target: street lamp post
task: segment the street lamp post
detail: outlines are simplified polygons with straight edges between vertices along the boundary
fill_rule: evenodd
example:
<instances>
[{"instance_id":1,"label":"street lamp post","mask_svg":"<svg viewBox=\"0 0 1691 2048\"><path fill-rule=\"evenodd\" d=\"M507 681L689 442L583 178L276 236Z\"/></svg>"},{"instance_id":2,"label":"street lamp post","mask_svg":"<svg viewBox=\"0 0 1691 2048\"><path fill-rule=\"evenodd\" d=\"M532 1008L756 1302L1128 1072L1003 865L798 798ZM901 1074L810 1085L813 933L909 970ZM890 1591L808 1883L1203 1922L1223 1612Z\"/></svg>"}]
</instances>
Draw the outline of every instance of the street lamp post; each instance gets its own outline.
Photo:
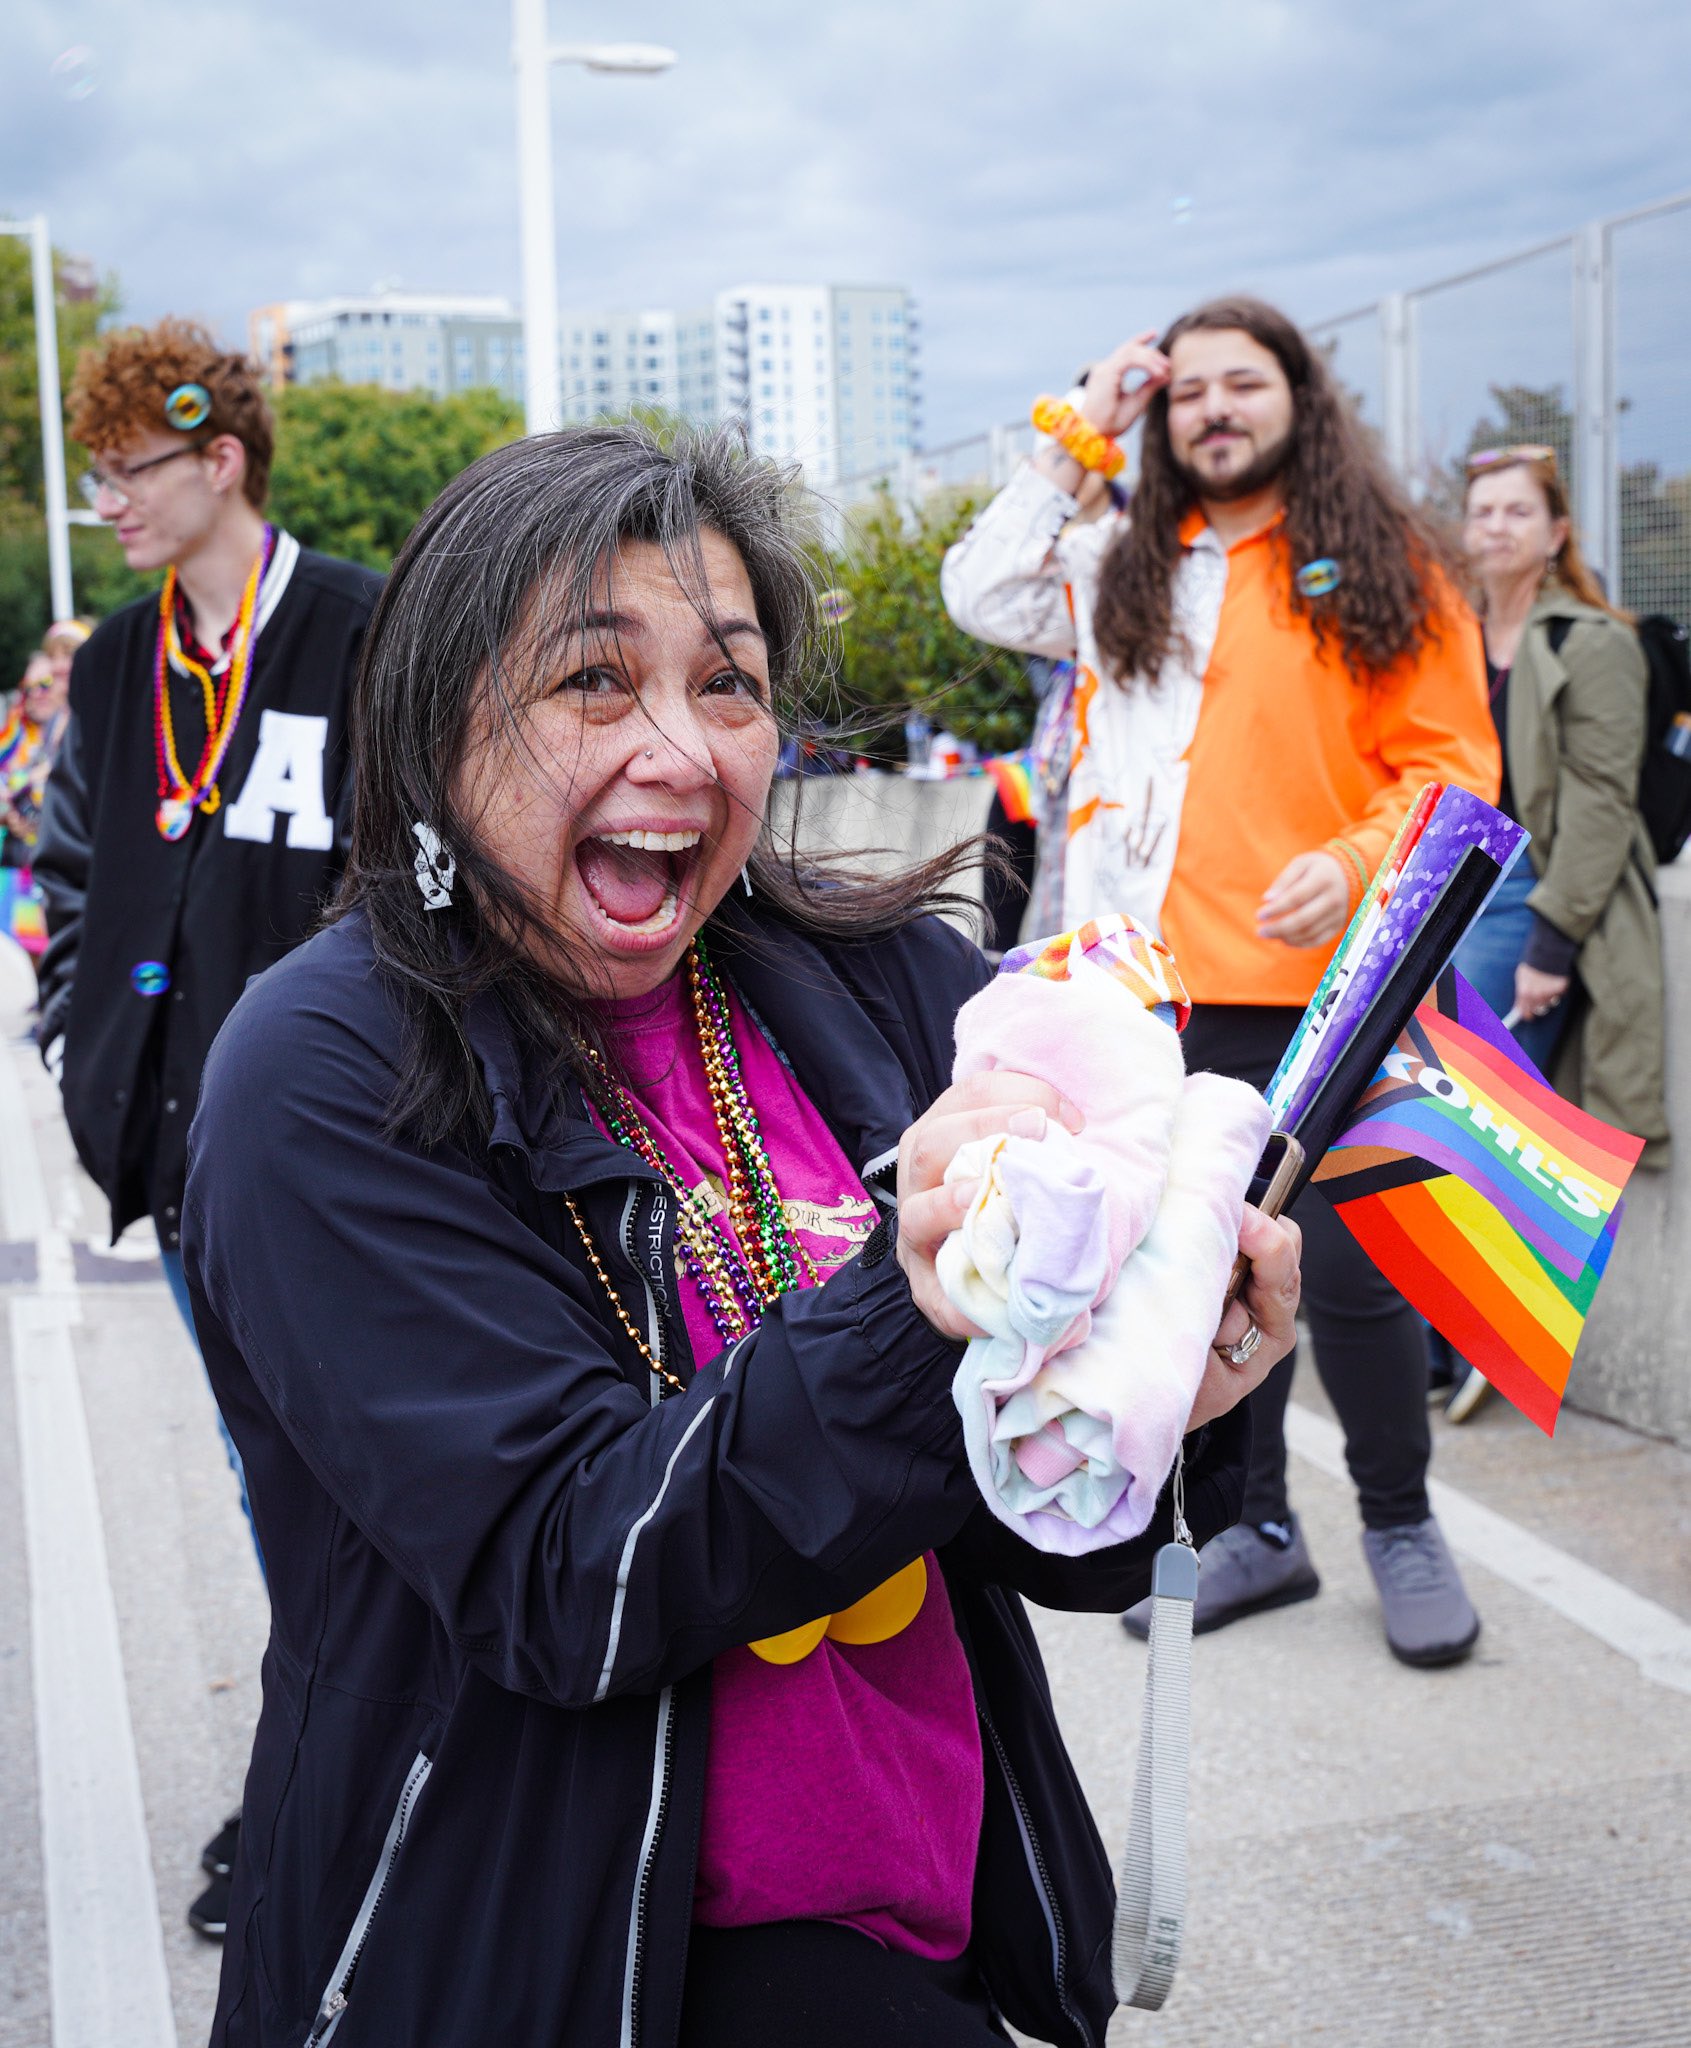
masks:
<instances>
[{"instance_id":1,"label":"street lamp post","mask_svg":"<svg viewBox=\"0 0 1691 2048\"><path fill-rule=\"evenodd\" d=\"M549 69L553 63L572 63L597 72L649 75L667 70L677 61L675 52L661 46L637 44L548 44L545 0L512 0L513 56L517 77L517 127L523 302L525 424L529 434L552 430L561 423L561 393L558 354L558 302L550 122Z\"/></svg>"},{"instance_id":2,"label":"street lamp post","mask_svg":"<svg viewBox=\"0 0 1691 2048\"><path fill-rule=\"evenodd\" d=\"M54 618L66 618L72 614L73 599L68 530L69 526L51 242L46 217L39 214L27 221L0 221L0 232L26 238L31 243L33 300L51 599Z\"/></svg>"}]
</instances>

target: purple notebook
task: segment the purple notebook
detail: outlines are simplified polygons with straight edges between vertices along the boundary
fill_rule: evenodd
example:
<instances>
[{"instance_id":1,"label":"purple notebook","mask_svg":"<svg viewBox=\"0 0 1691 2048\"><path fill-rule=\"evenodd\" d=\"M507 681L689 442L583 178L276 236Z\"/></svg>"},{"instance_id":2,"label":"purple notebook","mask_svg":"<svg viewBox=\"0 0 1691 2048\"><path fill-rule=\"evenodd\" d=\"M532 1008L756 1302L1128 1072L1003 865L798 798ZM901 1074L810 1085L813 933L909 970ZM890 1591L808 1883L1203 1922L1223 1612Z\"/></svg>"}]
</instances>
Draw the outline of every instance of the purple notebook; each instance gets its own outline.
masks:
<instances>
[{"instance_id":1,"label":"purple notebook","mask_svg":"<svg viewBox=\"0 0 1691 2048\"><path fill-rule=\"evenodd\" d=\"M1523 827L1460 787L1446 787L1407 863L1397 888L1349 978L1313 1058L1277 1122L1281 1129L1295 1130L1365 1014L1402 957L1404 950L1451 880L1465 851L1475 846L1497 863L1501 883L1529 837Z\"/></svg>"}]
</instances>

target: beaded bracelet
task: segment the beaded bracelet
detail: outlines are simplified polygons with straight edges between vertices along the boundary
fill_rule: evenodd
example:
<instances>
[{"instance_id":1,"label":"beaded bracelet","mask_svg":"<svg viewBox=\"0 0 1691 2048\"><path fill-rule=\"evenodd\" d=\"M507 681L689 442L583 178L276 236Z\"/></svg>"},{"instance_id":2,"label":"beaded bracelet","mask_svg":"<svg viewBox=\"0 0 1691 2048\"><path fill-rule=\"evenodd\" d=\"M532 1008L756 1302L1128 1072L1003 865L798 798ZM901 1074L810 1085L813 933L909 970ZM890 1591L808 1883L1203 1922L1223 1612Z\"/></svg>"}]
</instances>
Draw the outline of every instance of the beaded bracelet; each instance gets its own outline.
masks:
<instances>
[{"instance_id":1,"label":"beaded bracelet","mask_svg":"<svg viewBox=\"0 0 1691 2048\"><path fill-rule=\"evenodd\" d=\"M1326 843L1323 849L1335 858L1346 856L1355 872L1355 890L1350 889L1350 876L1347 871L1347 889L1352 907L1367 893L1370 880L1369 872L1358 849L1342 836L1335 836ZM1344 869L1345 861L1340 858L1339 865Z\"/></svg>"},{"instance_id":2,"label":"beaded bracelet","mask_svg":"<svg viewBox=\"0 0 1691 2048\"><path fill-rule=\"evenodd\" d=\"M1037 399L1032 409L1031 420L1036 430L1052 438L1084 469L1112 479L1123 469L1126 460L1124 452L1117 442L1093 426L1068 403L1045 394Z\"/></svg>"}]
</instances>

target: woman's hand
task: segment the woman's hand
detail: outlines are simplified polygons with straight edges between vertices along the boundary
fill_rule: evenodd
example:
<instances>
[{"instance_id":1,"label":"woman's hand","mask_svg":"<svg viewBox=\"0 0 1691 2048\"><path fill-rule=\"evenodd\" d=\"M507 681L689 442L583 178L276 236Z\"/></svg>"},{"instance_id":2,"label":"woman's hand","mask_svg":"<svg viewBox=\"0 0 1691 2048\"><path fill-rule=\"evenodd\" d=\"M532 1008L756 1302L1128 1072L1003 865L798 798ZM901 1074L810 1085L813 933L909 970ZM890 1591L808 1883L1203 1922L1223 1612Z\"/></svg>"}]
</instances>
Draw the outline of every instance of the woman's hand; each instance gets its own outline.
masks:
<instances>
[{"instance_id":1,"label":"woman's hand","mask_svg":"<svg viewBox=\"0 0 1691 2048\"><path fill-rule=\"evenodd\" d=\"M1297 856L1287 865L1265 893L1257 909L1258 936L1301 948L1324 944L1342 933L1350 914L1350 880L1339 857L1322 849Z\"/></svg>"},{"instance_id":2,"label":"woman's hand","mask_svg":"<svg viewBox=\"0 0 1691 2048\"><path fill-rule=\"evenodd\" d=\"M1539 1018L1558 1005L1565 996L1570 985L1570 977L1547 974L1523 962L1516 965L1514 1005L1523 1020Z\"/></svg>"},{"instance_id":3,"label":"woman's hand","mask_svg":"<svg viewBox=\"0 0 1691 2048\"><path fill-rule=\"evenodd\" d=\"M898 1227L897 1256L918 1309L935 1329L949 1338L964 1339L983 1334L952 1306L939 1283L934 1264L940 1246L961 1221L980 1188L977 1180L943 1185L945 1172L961 1146L976 1139L1001 1133L1038 1139L1043 1136L1048 1118L1056 1117L1070 1132L1079 1132L1085 1121L1078 1109L1049 1084L1008 1069L980 1072L944 1091L904 1134L900 1144L897 1174Z\"/></svg>"},{"instance_id":4,"label":"woman's hand","mask_svg":"<svg viewBox=\"0 0 1691 2048\"><path fill-rule=\"evenodd\" d=\"M1188 1433L1230 1410L1264 1380L1270 1369L1293 1350L1296 1340L1295 1318L1301 1292L1301 1233L1297 1224L1288 1218L1270 1219L1247 1203L1241 1223L1238 1249L1250 1262L1250 1272L1240 1296L1228 1308L1214 1338L1204 1375L1186 1425ZM1247 1362L1234 1366L1217 1347L1239 1344L1253 1325L1261 1330L1263 1338Z\"/></svg>"}]
</instances>

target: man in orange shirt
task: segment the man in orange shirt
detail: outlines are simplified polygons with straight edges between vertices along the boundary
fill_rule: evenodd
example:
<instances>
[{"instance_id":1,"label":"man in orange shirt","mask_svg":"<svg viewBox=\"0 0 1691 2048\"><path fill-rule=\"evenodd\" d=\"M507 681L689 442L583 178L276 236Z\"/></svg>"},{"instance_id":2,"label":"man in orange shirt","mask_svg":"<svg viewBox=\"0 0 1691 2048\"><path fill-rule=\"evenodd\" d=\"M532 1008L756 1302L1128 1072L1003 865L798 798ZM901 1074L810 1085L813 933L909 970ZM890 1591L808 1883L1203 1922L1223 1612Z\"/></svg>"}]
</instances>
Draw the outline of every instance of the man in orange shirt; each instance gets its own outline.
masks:
<instances>
[{"instance_id":1,"label":"man in orange shirt","mask_svg":"<svg viewBox=\"0 0 1691 2048\"><path fill-rule=\"evenodd\" d=\"M986 640L1076 662L1067 787L1041 811L1037 917L1055 930L1113 910L1153 923L1172 947L1196 1007L1185 1040L1187 1063L1266 1086L1338 938L1399 821L1426 781L1452 782L1494 801L1501 771L1475 622L1443 569L1440 540L1402 497L1317 350L1274 308L1240 297L1189 312L1160 339L1142 333L1095 366L1067 424L995 499L946 559L942 586L954 619ZM1304 1232L1305 1302L1322 1379L1342 1423L1390 1648L1407 1663L1431 1666L1467 1655L1480 1626L1427 1501L1426 1363L1422 1325L1313 1188L1294 1210ZM1195 1621L1200 1630L1313 1596L1320 1584L1287 1497L1284 1411L1295 1361L1286 1359L1252 1400L1256 1445L1242 1523L1206 1547ZM1144 418L1141 474L1129 513L1083 528L1070 525L1085 467L1110 460L1111 440Z\"/></svg>"}]
</instances>

